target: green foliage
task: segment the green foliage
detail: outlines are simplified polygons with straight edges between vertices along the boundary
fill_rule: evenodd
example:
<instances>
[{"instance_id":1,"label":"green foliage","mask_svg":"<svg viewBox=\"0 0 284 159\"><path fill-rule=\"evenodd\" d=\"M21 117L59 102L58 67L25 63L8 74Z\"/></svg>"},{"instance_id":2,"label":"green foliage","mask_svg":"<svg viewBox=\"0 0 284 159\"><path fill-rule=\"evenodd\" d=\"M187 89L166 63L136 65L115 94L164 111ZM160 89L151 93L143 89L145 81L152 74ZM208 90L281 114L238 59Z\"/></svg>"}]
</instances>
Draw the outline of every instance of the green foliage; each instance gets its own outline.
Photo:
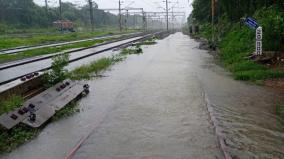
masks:
<instances>
[{"instance_id":1,"label":"green foliage","mask_svg":"<svg viewBox=\"0 0 284 159\"><path fill-rule=\"evenodd\" d=\"M283 8L283 0L218 0L217 3L215 11L215 22L217 22L219 18L225 15L227 16L231 23L232 22L237 22L239 21L241 17L248 16L252 16L255 12L256 11L264 7L268 7L272 5L275 5ZM194 0L193 3L193 7L192 18L193 18L198 22L211 22L211 0Z\"/></svg>"},{"instance_id":2,"label":"green foliage","mask_svg":"<svg viewBox=\"0 0 284 159\"><path fill-rule=\"evenodd\" d=\"M66 69L63 68L68 65L69 59L69 54L60 54L62 55L55 56L53 59L52 65L51 67L51 71L48 72L44 74L44 79L46 87L49 87L55 85L55 84L60 82L67 78L67 73L68 73Z\"/></svg>"},{"instance_id":3,"label":"green foliage","mask_svg":"<svg viewBox=\"0 0 284 159\"><path fill-rule=\"evenodd\" d=\"M264 66L260 64L251 61L246 58L254 51L255 44L255 31L245 26L241 26L237 23L233 25L232 24L228 24L231 28L225 33L221 37L221 42L219 43L220 53L220 58L226 68L227 68L232 72L235 79L240 80L258 81L270 78L275 78L284 77L284 71L270 70ZM211 29L212 31L211 25L207 24L201 25L199 36L209 39L211 38ZM225 24L221 24L223 28L229 28Z\"/></svg>"},{"instance_id":4,"label":"green foliage","mask_svg":"<svg viewBox=\"0 0 284 159\"><path fill-rule=\"evenodd\" d=\"M211 0L194 0L192 5L194 9L192 12L193 18L199 22L206 23L206 22L210 22L211 14Z\"/></svg>"},{"instance_id":5,"label":"green foliage","mask_svg":"<svg viewBox=\"0 0 284 159\"><path fill-rule=\"evenodd\" d=\"M41 7L34 3L33 0L0 0L0 23L5 23L13 26L17 28L41 27L52 26L52 22L59 18L59 12L57 7L49 6L47 13L45 7ZM89 7L87 4L79 9L76 5L68 2L62 2L62 18L67 19L73 21L82 26L89 25ZM98 26L110 25L114 26L117 22L118 17L113 14L103 12L102 10L94 9L94 13L95 17L94 16L95 24Z\"/></svg>"},{"instance_id":6,"label":"green foliage","mask_svg":"<svg viewBox=\"0 0 284 159\"><path fill-rule=\"evenodd\" d=\"M99 73L105 70L111 66L112 65L125 59L127 55L134 54L141 54L142 52L140 45L136 45L136 46L128 48L123 49L120 53L121 54L113 55L112 57L108 57L102 58L89 64L78 67L72 71L68 74L68 77L75 80L88 79L92 78L94 75L98 77Z\"/></svg>"},{"instance_id":7,"label":"green foliage","mask_svg":"<svg viewBox=\"0 0 284 159\"><path fill-rule=\"evenodd\" d=\"M239 71L234 73L234 75L235 79L239 80L252 81L259 80L263 80L271 78L277 78L284 77L284 71L272 70L250 70L246 71Z\"/></svg>"},{"instance_id":8,"label":"green foliage","mask_svg":"<svg viewBox=\"0 0 284 159\"><path fill-rule=\"evenodd\" d=\"M281 118L284 120L284 104L283 104L279 106L279 111L278 111Z\"/></svg>"},{"instance_id":9,"label":"green foliage","mask_svg":"<svg viewBox=\"0 0 284 159\"><path fill-rule=\"evenodd\" d=\"M77 40L83 39L90 38L97 36L107 35L110 32L106 31L98 30L99 31L91 32L87 32L82 33L78 32L65 34L53 34L35 35L27 37L10 37L8 38L4 36L2 37L0 37L0 49L4 49L21 46L35 45L42 44L51 43L68 41Z\"/></svg>"},{"instance_id":10,"label":"green foliage","mask_svg":"<svg viewBox=\"0 0 284 159\"><path fill-rule=\"evenodd\" d=\"M278 51L281 49L281 45L284 44L284 11L279 8L278 6L274 5L268 8L264 8L256 12L255 16L258 21L263 28L263 47L265 50L274 51Z\"/></svg>"},{"instance_id":11,"label":"green foliage","mask_svg":"<svg viewBox=\"0 0 284 159\"><path fill-rule=\"evenodd\" d=\"M71 101L71 103L67 105L62 109L57 112L56 113L52 118L52 121L58 121L60 119L68 117L74 114L75 113L80 112L80 110L81 109L77 108L77 103L73 101L72 103Z\"/></svg>"},{"instance_id":12,"label":"green foliage","mask_svg":"<svg viewBox=\"0 0 284 159\"><path fill-rule=\"evenodd\" d=\"M18 60L31 57L42 55L44 55L61 52L66 50L71 49L85 47L89 47L95 45L95 44L104 42L106 39L104 40L99 40L82 42L73 44L60 46L56 47L52 47L36 49L32 50L25 51L21 53L17 54L4 54L0 55L0 63L3 63L15 60Z\"/></svg>"},{"instance_id":13,"label":"green foliage","mask_svg":"<svg viewBox=\"0 0 284 159\"><path fill-rule=\"evenodd\" d=\"M219 47L221 52L220 56L223 61L224 61L225 65L230 65L234 63L242 61L247 56L254 51L254 39L255 35L254 31L246 27L239 27L239 24L235 24L232 28L230 32L225 35L222 39Z\"/></svg>"},{"instance_id":14,"label":"green foliage","mask_svg":"<svg viewBox=\"0 0 284 159\"><path fill-rule=\"evenodd\" d=\"M4 113L6 113L10 111L14 110L14 109L19 107L22 106L23 102L23 98L20 96L12 95L12 96L7 99L8 100L0 101L0 115Z\"/></svg>"},{"instance_id":15,"label":"green foliage","mask_svg":"<svg viewBox=\"0 0 284 159\"><path fill-rule=\"evenodd\" d=\"M100 72L105 70L115 62L117 61L116 59L112 57L113 58L102 58L87 65L85 65L78 67L72 71L69 75L70 78L73 79L79 80L82 79L89 79L91 78L93 73L97 76Z\"/></svg>"},{"instance_id":16,"label":"green foliage","mask_svg":"<svg viewBox=\"0 0 284 159\"><path fill-rule=\"evenodd\" d=\"M38 6L33 0L0 0L0 23L5 24L10 27L1 28L0 33L9 33L13 32L22 33L24 30L32 28L49 28L53 27L53 22L59 19L60 15L59 11L58 6L50 5L47 11L45 7ZM73 22L76 31L86 29L90 30L90 21L89 6L87 2L83 7L78 7L74 4L69 2L62 2L62 16L61 14L63 20L69 20ZM96 28L104 28L102 29L117 28L118 17L117 15L98 9L97 5L98 4L94 3L94 23ZM128 23L133 24L135 19L133 15L129 15ZM139 20L135 23L141 26L143 21Z\"/></svg>"},{"instance_id":17,"label":"green foliage","mask_svg":"<svg viewBox=\"0 0 284 159\"><path fill-rule=\"evenodd\" d=\"M139 43L139 45L153 45L157 43L157 41L156 43L157 37L153 36L155 37L152 37L152 38L145 41Z\"/></svg>"},{"instance_id":18,"label":"green foliage","mask_svg":"<svg viewBox=\"0 0 284 159\"><path fill-rule=\"evenodd\" d=\"M260 64L251 61L247 59L248 55L254 51L255 31L244 26L240 27L239 24L235 24L231 29L222 39L220 45L220 58L223 63L225 67L232 71L234 77L238 80L246 80L253 81L262 80L270 78L275 78L284 77L284 71L270 70L264 66Z\"/></svg>"},{"instance_id":19,"label":"green foliage","mask_svg":"<svg viewBox=\"0 0 284 159\"><path fill-rule=\"evenodd\" d=\"M39 130L37 129L32 129L22 125L20 126L18 126L9 131L1 130L0 133L0 153L9 152L10 152L17 147L22 144L29 140L34 139L32 138L36 137L39 132Z\"/></svg>"},{"instance_id":20,"label":"green foliage","mask_svg":"<svg viewBox=\"0 0 284 159\"><path fill-rule=\"evenodd\" d=\"M119 54L124 55L139 54L143 53L143 51L140 45L135 45L137 46L134 46L127 48L122 49L121 53Z\"/></svg>"},{"instance_id":21,"label":"green foliage","mask_svg":"<svg viewBox=\"0 0 284 159\"><path fill-rule=\"evenodd\" d=\"M212 25L208 23L203 23L205 24L200 25L200 32L198 33L198 37L199 36L208 40L210 40L212 36Z\"/></svg>"}]
</instances>

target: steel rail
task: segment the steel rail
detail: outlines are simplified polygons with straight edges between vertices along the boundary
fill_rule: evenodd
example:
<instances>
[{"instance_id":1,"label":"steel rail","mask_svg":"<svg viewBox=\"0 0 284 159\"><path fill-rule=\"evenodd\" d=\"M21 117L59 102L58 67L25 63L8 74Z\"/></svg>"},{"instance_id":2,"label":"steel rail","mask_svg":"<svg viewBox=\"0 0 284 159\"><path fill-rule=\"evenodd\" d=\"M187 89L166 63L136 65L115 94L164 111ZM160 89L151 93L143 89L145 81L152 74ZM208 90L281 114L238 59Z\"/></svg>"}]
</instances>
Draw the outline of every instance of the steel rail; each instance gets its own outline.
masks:
<instances>
[{"instance_id":1,"label":"steel rail","mask_svg":"<svg viewBox=\"0 0 284 159\"><path fill-rule=\"evenodd\" d=\"M30 63L47 59L51 58L57 55L60 55L57 53L53 53L53 54L42 57L38 56L38 58L36 57L31 57L30 60L24 61L25 59L20 60L12 62L1 64L0 65L0 70L4 70L10 68L22 65ZM110 41L102 43L87 47L80 48L65 52L66 53L72 53L88 49L106 45L117 42L124 40L125 40L141 36L142 36L146 33L139 33L139 34L127 36L128 37L120 37Z\"/></svg>"},{"instance_id":2,"label":"steel rail","mask_svg":"<svg viewBox=\"0 0 284 159\"><path fill-rule=\"evenodd\" d=\"M118 37L130 35L140 34L142 32L137 32L139 33L120 34L116 34L112 35L110 34L98 36L91 38L83 39L79 40L69 41L54 43L41 44L37 45L23 46L11 48L5 49L1 49L0 51L0 55L16 54L17 53L26 51L31 50L44 48L57 46L61 46L73 44L82 42L98 40L109 38L115 37L118 36Z\"/></svg>"},{"instance_id":3,"label":"steel rail","mask_svg":"<svg viewBox=\"0 0 284 159\"><path fill-rule=\"evenodd\" d=\"M160 32L151 33L143 36L140 38L133 40L120 44L107 48L91 53L74 59L70 60L69 59L69 63L72 63L88 57L105 52L106 51L107 51L124 46L128 44L134 43L140 41L145 40L153 36L154 35L156 35L164 33L164 31L160 31ZM27 73L27 74L14 77L8 80L2 81L1 80L0 85L2 85L13 81L26 76L27 75L37 72L45 71L51 69L51 66L48 67L34 71ZM129 38L127 39L132 39L130 38ZM134 38L133 36L132 38ZM119 41L121 41L120 39Z\"/></svg>"}]
</instances>

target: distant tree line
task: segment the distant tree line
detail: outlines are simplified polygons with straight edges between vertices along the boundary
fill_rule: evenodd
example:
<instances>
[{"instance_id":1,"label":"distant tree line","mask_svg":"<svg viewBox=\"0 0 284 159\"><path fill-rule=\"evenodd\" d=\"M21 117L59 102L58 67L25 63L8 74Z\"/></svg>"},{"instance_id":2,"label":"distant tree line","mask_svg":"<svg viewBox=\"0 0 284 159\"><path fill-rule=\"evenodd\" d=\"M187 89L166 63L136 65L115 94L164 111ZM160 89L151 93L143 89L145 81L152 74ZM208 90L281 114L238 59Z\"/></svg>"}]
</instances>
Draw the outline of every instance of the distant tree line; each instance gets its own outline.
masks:
<instances>
[{"instance_id":1,"label":"distant tree line","mask_svg":"<svg viewBox=\"0 0 284 159\"><path fill-rule=\"evenodd\" d=\"M47 9L43 6L44 7L39 6L32 1L34 0L0 0L0 24L4 24L10 26L18 28L46 27L52 26L52 22L58 20L60 16L58 7L51 7ZM90 25L90 13L89 6L87 5L80 8L77 7L73 4L65 1L62 5L62 19L71 20L76 24L80 26L86 26ZM97 5L94 5L94 21L96 27L109 26L116 26L118 22L118 18L115 14L108 13L98 9Z\"/></svg>"},{"instance_id":2,"label":"distant tree line","mask_svg":"<svg viewBox=\"0 0 284 159\"><path fill-rule=\"evenodd\" d=\"M284 1L282 0L215 0L217 5L216 6L216 22L219 17L223 16L227 16L229 20L235 22L235 21L239 21L241 17L248 16L252 16L255 12L255 11L264 7L268 7L272 5L278 6L280 8L284 9ZM210 22L211 20L211 4L212 0L194 0L193 5L194 9L192 13L192 17L201 22Z\"/></svg>"}]
</instances>

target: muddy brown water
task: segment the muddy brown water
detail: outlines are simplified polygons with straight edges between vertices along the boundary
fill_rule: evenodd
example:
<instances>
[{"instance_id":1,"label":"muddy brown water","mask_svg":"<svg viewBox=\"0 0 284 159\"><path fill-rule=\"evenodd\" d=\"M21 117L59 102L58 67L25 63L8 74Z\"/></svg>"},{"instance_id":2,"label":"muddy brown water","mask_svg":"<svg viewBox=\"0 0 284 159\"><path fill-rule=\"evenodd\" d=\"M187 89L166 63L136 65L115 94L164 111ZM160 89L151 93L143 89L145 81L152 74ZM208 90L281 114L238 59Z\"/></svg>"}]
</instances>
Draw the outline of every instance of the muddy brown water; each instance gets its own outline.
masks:
<instances>
[{"instance_id":1,"label":"muddy brown water","mask_svg":"<svg viewBox=\"0 0 284 159\"><path fill-rule=\"evenodd\" d=\"M281 159L284 155L284 127L279 118L275 113L275 108L284 98L283 93L267 88L256 86L233 80L230 74L215 64L214 59L206 51L198 49L198 43L181 33L176 33L160 41L155 45L143 47L144 54L129 56L127 60L112 67L112 69L104 73L104 77L89 81L92 90L88 96L79 101L79 107L81 112L62 120L49 124L37 138L9 153L0 157L4 159L63 159L84 136L90 135L78 150L72 158L77 159L137 159L186 159L190 158L203 159L224 159L211 119L210 114L216 119L215 124L218 128L219 133L225 140L225 148L233 158L248 159ZM209 115L207 106L212 107L212 111Z\"/></svg>"}]
</instances>

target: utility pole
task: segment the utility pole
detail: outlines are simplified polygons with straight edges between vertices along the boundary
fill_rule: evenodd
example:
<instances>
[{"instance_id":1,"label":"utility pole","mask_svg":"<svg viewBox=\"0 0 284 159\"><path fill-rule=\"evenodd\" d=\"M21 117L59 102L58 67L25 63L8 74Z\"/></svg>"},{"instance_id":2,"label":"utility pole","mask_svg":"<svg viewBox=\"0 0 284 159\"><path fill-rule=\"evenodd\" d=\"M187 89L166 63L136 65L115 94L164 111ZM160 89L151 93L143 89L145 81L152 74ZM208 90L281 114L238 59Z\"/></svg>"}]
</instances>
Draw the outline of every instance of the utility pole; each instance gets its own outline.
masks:
<instances>
[{"instance_id":1,"label":"utility pole","mask_svg":"<svg viewBox=\"0 0 284 159\"><path fill-rule=\"evenodd\" d=\"M121 33L122 29L122 24L121 19L122 21L121 10L121 0L119 0L119 28Z\"/></svg>"},{"instance_id":2,"label":"utility pole","mask_svg":"<svg viewBox=\"0 0 284 159\"><path fill-rule=\"evenodd\" d=\"M129 14L128 10L126 10L126 13L125 26L126 31L128 28L128 20Z\"/></svg>"},{"instance_id":3,"label":"utility pole","mask_svg":"<svg viewBox=\"0 0 284 159\"><path fill-rule=\"evenodd\" d=\"M143 20L143 27L144 31L147 31L147 16L145 12L143 11L142 10Z\"/></svg>"},{"instance_id":4,"label":"utility pole","mask_svg":"<svg viewBox=\"0 0 284 159\"><path fill-rule=\"evenodd\" d=\"M136 12L133 17L133 28L136 29Z\"/></svg>"},{"instance_id":5,"label":"utility pole","mask_svg":"<svg viewBox=\"0 0 284 159\"><path fill-rule=\"evenodd\" d=\"M94 23L93 10L93 4L92 0L87 0L89 1L90 13L90 20L91 24L92 32L94 31Z\"/></svg>"},{"instance_id":6,"label":"utility pole","mask_svg":"<svg viewBox=\"0 0 284 159\"><path fill-rule=\"evenodd\" d=\"M211 19L212 18L211 20L212 26L212 40L213 46L215 41L214 30L214 22L215 18L214 20L215 16L215 0L211 0L211 8L212 12L211 10L212 14L211 17L212 15Z\"/></svg>"},{"instance_id":7,"label":"utility pole","mask_svg":"<svg viewBox=\"0 0 284 159\"><path fill-rule=\"evenodd\" d=\"M59 0L59 12L60 16L59 14L60 18L60 22L61 20L60 25L60 30L63 31L62 17L62 4L61 0Z\"/></svg>"},{"instance_id":8,"label":"utility pole","mask_svg":"<svg viewBox=\"0 0 284 159\"><path fill-rule=\"evenodd\" d=\"M175 26L174 25L174 5L172 8L172 27L173 31Z\"/></svg>"},{"instance_id":9,"label":"utility pole","mask_svg":"<svg viewBox=\"0 0 284 159\"><path fill-rule=\"evenodd\" d=\"M60 20L62 20L62 4L61 0L59 0L59 8Z\"/></svg>"},{"instance_id":10,"label":"utility pole","mask_svg":"<svg viewBox=\"0 0 284 159\"><path fill-rule=\"evenodd\" d=\"M168 11L168 0L166 0L166 21L167 25L166 23L167 27L167 32L169 29L169 22L168 19L169 21L168 16L169 16L168 13L169 9Z\"/></svg>"},{"instance_id":11,"label":"utility pole","mask_svg":"<svg viewBox=\"0 0 284 159\"><path fill-rule=\"evenodd\" d=\"M45 4L46 14L48 13L48 0L45 0Z\"/></svg>"}]
</instances>

